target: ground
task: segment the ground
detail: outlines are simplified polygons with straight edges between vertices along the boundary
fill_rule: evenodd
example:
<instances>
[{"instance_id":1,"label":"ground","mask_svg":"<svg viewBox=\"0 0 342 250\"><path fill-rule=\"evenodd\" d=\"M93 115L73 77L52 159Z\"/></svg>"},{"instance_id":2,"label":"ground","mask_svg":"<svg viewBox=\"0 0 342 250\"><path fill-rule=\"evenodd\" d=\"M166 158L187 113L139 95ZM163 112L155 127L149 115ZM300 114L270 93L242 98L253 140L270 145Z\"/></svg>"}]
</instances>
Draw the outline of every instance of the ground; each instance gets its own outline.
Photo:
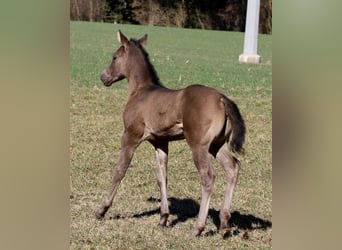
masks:
<instances>
[{"instance_id":1,"label":"ground","mask_svg":"<svg viewBox=\"0 0 342 250\"><path fill-rule=\"evenodd\" d=\"M272 248L272 50L272 36L259 35L259 53L262 58L262 63L257 65L243 64L237 62L243 48L243 33L139 26L92 23L71 22L70 33L70 60L71 64L70 111L70 249L266 249ZM122 112L127 98L126 79L108 88L104 87L99 78L100 72L109 64L113 52L119 45L116 39L116 32L119 28L129 37L139 38L148 32L149 38L146 48L163 84L170 88L180 88L195 83L207 85L218 89L235 101L245 119L247 130L245 148L245 153L239 156L242 166L238 182L233 197L231 225L233 230L231 236L223 240L218 231L219 221L218 214L222 202L225 186L223 171L219 165L213 160L217 176L206 228L201 237L194 239L188 238L197 217L201 192L198 175L188 147L184 141L170 143L168 189L170 212L168 227L164 229L158 228L159 214L159 191L155 175L155 157L153 148L148 143L144 143L138 148L128 172L119 189L112 208L108 212L103 220L96 220L94 215L110 185L114 167L119 155L121 135L123 131Z\"/></svg>"}]
</instances>

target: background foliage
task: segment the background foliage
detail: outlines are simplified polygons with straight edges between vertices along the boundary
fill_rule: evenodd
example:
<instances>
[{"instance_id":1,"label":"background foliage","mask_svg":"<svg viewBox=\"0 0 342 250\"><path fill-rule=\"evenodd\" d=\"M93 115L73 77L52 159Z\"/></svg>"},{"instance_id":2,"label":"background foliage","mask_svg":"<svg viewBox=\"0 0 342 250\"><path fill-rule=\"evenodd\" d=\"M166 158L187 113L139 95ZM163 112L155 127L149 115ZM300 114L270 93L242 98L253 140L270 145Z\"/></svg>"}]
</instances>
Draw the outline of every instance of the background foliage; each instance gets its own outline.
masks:
<instances>
[{"instance_id":1,"label":"background foliage","mask_svg":"<svg viewBox=\"0 0 342 250\"><path fill-rule=\"evenodd\" d=\"M125 23L177 27L238 31L244 31L245 27L247 0L203 0L201 1L191 0L100 0L71 0L70 9L70 14L71 20L82 21L94 21L118 23ZM259 29L260 33L272 34L272 0L261 0Z\"/></svg>"}]
</instances>

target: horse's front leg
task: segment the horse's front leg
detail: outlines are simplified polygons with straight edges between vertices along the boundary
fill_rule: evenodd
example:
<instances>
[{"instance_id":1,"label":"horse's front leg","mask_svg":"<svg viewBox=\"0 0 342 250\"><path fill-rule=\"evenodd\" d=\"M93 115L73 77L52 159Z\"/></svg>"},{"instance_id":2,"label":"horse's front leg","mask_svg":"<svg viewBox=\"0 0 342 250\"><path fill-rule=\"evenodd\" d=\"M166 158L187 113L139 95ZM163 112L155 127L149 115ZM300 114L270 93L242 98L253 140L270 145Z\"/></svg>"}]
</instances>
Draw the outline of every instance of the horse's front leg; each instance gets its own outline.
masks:
<instances>
[{"instance_id":1,"label":"horse's front leg","mask_svg":"<svg viewBox=\"0 0 342 250\"><path fill-rule=\"evenodd\" d=\"M121 143L121 150L119 160L116 166L114 175L112 180L112 184L110 189L107 195L103 201L101 207L96 211L95 215L97 219L103 218L105 214L112 204L118 188L121 182L124 177L132 159L135 150L138 145L138 143L134 140L126 133L122 136Z\"/></svg>"},{"instance_id":2,"label":"horse's front leg","mask_svg":"<svg viewBox=\"0 0 342 250\"><path fill-rule=\"evenodd\" d=\"M168 143L165 144L156 146L155 147L156 156L157 168L157 182L159 186L160 190L161 199L160 218L160 220L159 225L164 226L166 226L168 217L169 215L169 208L167 198L167 173L168 151Z\"/></svg>"}]
</instances>

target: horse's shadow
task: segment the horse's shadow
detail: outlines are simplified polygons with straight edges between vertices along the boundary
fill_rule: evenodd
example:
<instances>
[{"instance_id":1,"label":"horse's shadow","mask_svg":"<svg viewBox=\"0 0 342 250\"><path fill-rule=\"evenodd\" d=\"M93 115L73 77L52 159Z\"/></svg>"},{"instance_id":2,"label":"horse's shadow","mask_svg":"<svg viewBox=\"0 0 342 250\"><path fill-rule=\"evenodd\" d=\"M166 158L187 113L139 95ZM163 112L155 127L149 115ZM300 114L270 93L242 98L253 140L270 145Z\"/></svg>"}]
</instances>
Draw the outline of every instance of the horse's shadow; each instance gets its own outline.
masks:
<instances>
[{"instance_id":1,"label":"horse's shadow","mask_svg":"<svg viewBox=\"0 0 342 250\"><path fill-rule=\"evenodd\" d=\"M199 204L192 199L179 199L172 197L168 199L170 203L169 208L170 210L170 214L177 217L169 223L169 227L173 227L180 223L187 221L189 219L197 217L199 209ZM272 222L254 216L250 214L242 214L237 211L231 212L231 217L229 221L229 225L233 228L232 234L234 235L238 234L241 230L246 231L250 231L258 229L266 230L268 228L272 227ZM213 209L209 209L208 216L211 218L217 229L217 232L212 231L207 233L207 235L213 235L218 232L220 224L219 211ZM160 213L160 207L152 210L133 215L132 218L140 218L148 216L152 216ZM159 203L161 200L151 197L147 201L152 202ZM114 219L119 219L124 218L118 214Z\"/></svg>"}]
</instances>

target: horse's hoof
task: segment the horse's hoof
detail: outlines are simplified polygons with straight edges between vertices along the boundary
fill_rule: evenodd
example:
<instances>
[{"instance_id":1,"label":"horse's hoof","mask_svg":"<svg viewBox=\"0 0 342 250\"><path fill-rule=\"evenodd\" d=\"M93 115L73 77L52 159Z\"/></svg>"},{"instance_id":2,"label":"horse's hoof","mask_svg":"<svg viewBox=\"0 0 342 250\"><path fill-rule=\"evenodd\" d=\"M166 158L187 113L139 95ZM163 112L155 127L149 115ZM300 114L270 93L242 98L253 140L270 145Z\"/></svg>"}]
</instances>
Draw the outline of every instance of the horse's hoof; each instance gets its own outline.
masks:
<instances>
[{"instance_id":1,"label":"horse's hoof","mask_svg":"<svg viewBox=\"0 0 342 250\"><path fill-rule=\"evenodd\" d=\"M159 227L163 228L167 227L167 223L165 222L159 222L158 225Z\"/></svg>"},{"instance_id":2,"label":"horse's hoof","mask_svg":"<svg viewBox=\"0 0 342 250\"><path fill-rule=\"evenodd\" d=\"M231 232L230 228L221 228L220 231L220 233L223 239L224 239L228 238L231 234Z\"/></svg>"},{"instance_id":3,"label":"horse's hoof","mask_svg":"<svg viewBox=\"0 0 342 250\"><path fill-rule=\"evenodd\" d=\"M103 219L104 215L103 211L102 210L104 209L100 209L96 211L95 214L96 219L101 220L99 219Z\"/></svg>"},{"instance_id":4,"label":"horse's hoof","mask_svg":"<svg viewBox=\"0 0 342 250\"><path fill-rule=\"evenodd\" d=\"M167 224L168 214L167 215L161 216L161 218L158 224L160 227L166 227Z\"/></svg>"},{"instance_id":5,"label":"horse's hoof","mask_svg":"<svg viewBox=\"0 0 342 250\"><path fill-rule=\"evenodd\" d=\"M204 229L204 227L202 228L203 227L199 228L194 228L190 236L192 238L199 237Z\"/></svg>"}]
</instances>

